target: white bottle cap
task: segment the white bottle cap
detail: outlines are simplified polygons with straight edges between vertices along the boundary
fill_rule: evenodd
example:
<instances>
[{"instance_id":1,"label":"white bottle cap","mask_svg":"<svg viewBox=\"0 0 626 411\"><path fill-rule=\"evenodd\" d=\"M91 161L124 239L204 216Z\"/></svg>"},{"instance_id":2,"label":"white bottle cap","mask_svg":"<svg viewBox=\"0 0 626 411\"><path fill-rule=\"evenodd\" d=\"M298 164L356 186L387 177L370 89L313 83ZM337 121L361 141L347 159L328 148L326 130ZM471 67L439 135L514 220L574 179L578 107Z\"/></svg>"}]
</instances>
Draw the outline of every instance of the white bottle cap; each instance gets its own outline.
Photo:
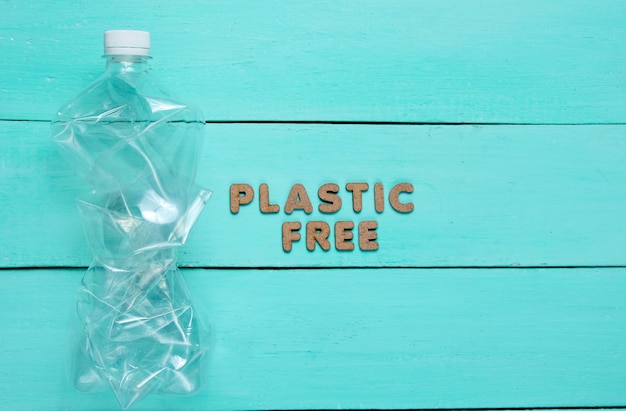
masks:
<instances>
[{"instance_id":1,"label":"white bottle cap","mask_svg":"<svg viewBox=\"0 0 626 411\"><path fill-rule=\"evenodd\" d=\"M110 30L104 32L104 53L106 56L115 55L123 55L146 56L150 56L150 33L145 31L127 30Z\"/></svg>"}]
</instances>

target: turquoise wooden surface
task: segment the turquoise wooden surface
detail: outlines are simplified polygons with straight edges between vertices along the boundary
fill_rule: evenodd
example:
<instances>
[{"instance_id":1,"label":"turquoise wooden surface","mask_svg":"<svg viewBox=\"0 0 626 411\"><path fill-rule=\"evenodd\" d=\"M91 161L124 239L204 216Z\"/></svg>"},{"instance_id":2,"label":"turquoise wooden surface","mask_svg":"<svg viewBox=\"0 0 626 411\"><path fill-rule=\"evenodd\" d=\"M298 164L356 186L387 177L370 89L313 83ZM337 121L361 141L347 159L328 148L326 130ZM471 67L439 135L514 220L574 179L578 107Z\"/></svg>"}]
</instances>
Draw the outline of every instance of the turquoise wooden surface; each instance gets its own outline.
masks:
<instances>
[{"instance_id":1,"label":"turquoise wooden surface","mask_svg":"<svg viewBox=\"0 0 626 411\"><path fill-rule=\"evenodd\" d=\"M263 7L253 1L165 1L115 0L91 3L87 9L81 1L9 1L2 2L0 32L0 119L48 120L56 109L100 74L101 32L112 27L135 27L153 31L155 73L169 86L202 105L210 120L297 120L451 122L596 123L623 123L626 116L626 55L621 52L626 36L626 8L622 0L517 1L483 0L461 1L400 0L263 2Z\"/></svg>"},{"instance_id":2,"label":"turquoise wooden surface","mask_svg":"<svg viewBox=\"0 0 626 411\"><path fill-rule=\"evenodd\" d=\"M135 409L420 408L465 408L626 407L625 228L626 128L626 2L619 0L519 1L351 1L279 2L111 1L91 4L47 1L4 1L0 6L0 275L3 325L0 329L0 409L116 409L113 394L86 395L75 392L63 377L66 324L83 268L89 261L73 199L85 188L56 154L48 139L48 122L57 108L102 73L101 31L112 28L137 28L153 31L154 74L167 86L200 105L209 123L200 181L216 193L180 255L194 296L214 325L214 342L206 390L194 398L149 397ZM228 188L231 183L269 184L273 201L281 204L293 182L304 183L313 200L320 183L352 181L414 183L415 192L403 198L416 204L412 214L374 213L369 190L360 215L345 208L336 215L261 215L256 201L233 216L228 210ZM280 247L281 222L377 219L380 247L375 253L306 251L302 239L288 255ZM296 121L346 124L300 124Z\"/></svg>"},{"instance_id":3,"label":"turquoise wooden surface","mask_svg":"<svg viewBox=\"0 0 626 411\"><path fill-rule=\"evenodd\" d=\"M626 214L622 212L626 199L626 126L413 126L209 124L199 180L214 193L187 246L181 250L181 264L195 267L348 266L585 266L625 265L624 239ZM3 266L86 266L90 261L73 198L87 190L60 157L48 140L48 123L29 122L3 123L8 137L0 149L1 177L5 187L0 193L0 200L8 210L0 215L5 235L0 238ZM290 254L282 250L281 226L284 221L316 221L378 221L379 250L375 252L307 251L304 239L295 243ZM388 204L382 213L375 212L373 188L376 181L384 182L388 192L397 182L410 181L416 191L401 198L414 203L414 212L405 215L394 211ZM326 215L318 212L317 188L331 181L342 186L343 205L339 213ZM283 210L291 185L301 183L307 188L315 211L309 215L298 209L288 216ZM229 188L232 183L249 183L257 193L256 199L233 216L229 207ZM371 188L363 194L363 210L356 214L351 207L351 194L345 190L346 182L367 181ZM258 189L261 183L268 183L271 201L282 208L278 214L260 213Z\"/></svg>"},{"instance_id":4,"label":"turquoise wooden surface","mask_svg":"<svg viewBox=\"0 0 626 411\"><path fill-rule=\"evenodd\" d=\"M612 406L626 403L623 376L626 365L626 307L623 296L626 274L623 269L435 269L237 270L184 270L196 301L208 311L216 336L209 370L207 390L193 399L150 397L136 405L138 410L200 409L369 408L426 408ZM116 409L113 395L87 395L74 392L63 380L63 344L74 284L78 282L83 270L4 271L0 299L6 308L3 325L3 349L0 353L4 373L0 380L4 404L32 410L63 409L73 410ZM43 299L37 289L47 290Z\"/></svg>"}]
</instances>

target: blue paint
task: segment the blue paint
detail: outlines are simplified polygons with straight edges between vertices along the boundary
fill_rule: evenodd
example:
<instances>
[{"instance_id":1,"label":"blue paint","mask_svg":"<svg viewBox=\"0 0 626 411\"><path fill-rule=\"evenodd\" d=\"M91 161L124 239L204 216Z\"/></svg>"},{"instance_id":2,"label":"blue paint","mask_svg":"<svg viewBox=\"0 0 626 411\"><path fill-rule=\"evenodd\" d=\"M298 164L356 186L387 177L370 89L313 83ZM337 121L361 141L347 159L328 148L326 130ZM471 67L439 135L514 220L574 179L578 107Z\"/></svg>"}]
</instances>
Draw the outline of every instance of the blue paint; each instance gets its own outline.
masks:
<instances>
[{"instance_id":1,"label":"blue paint","mask_svg":"<svg viewBox=\"0 0 626 411\"><path fill-rule=\"evenodd\" d=\"M626 182L624 126L404 126L212 124L207 126L209 137L200 164L199 183L215 192L179 257L182 265L219 267L368 266L592 266L625 265L624 249ZM0 147L1 175L6 188L0 192L0 204L12 213L0 214L0 222L5 234L0 239L4 267L89 265L89 258L73 199L85 189L56 153L47 139L48 124L31 122L1 123L7 132L4 145ZM328 222L376 220L380 248L375 252L308 251L302 239L288 255L282 250L282 224L287 221L324 221ZM409 214L398 213L388 207L382 214L375 211L373 188L363 194L363 211L356 214L348 204L332 216L318 211L317 189L322 183L337 182L346 203L352 201L344 185L354 181L383 182L388 187L407 180L416 187L413 193L401 195L414 203L415 209ZM292 213L261 214L258 201L242 206L238 214L230 213L230 185L243 182L257 188L262 182L270 185L272 202L284 202L294 182L306 186L315 209L309 215L298 209Z\"/></svg>"},{"instance_id":2,"label":"blue paint","mask_svg":"<svg viewBox=\"0 0 626 411\"><path fill-rule=\"evenodd\" d=\"M570 0L566 2L477 0L468 1L264 2L263 7L247 1L176 2L112 1L91 4L45 1L3 2L0 37L0 147L0 268L82 266L90 261L72 201L83 186L56 154L47 137L53 110L94 80L101 70L101 31L114 27L150 30L154 40L154 75L202 107L209 121L363 122L367 124L211 124L199 178L216 193L180 257L190 267L214 266L217 270L185 269L196 300L206 302L215 337L207 390L192 399L150 397L135 409L434 408L579 407L626 406L625 290L626 118L626 54L621 52L626 38L626 3L620 0ZM63 377L63 348L70 307L83 270L1 270L0 305L5 320L0 333L0 389L6 409L108 409L116 406L110 394L85 395L73 392ZM332 217L319 212L261 215L255 202L234 216L229 212L228 189L232 183L270 184L273 198L284 199L295 182L314 190L325 182L413 183L415 211L407 215L372 210L371 187L359 215L346 207ZM287 255L281 248L280 227L284 221L376 219L381 249L374 252L307 251L302 241ZM580 267L572 269L491 269L487 266L522 266ZM375 125L370 123L436 123L432 125ZM236 270L230 268L263 266L271 270ZM404 269L397 266L428 266L434 269ZM443 123L494 123L488 126Z\"/></svg>"},{"instance_id":3,"label":"blue paint","mask_svg":"<svg viewBox=\"0 0 626 411\"><path fill-rule=\"evenodd\" d=\"M626 118L626 56L621 51L626 40L626 4L621 0L570 0L566 2L478 0L433 2L429 0L359 1L265 1L262 8L250 1L161 1L114 0L92 4L86 10L80 2L33 1L6 2L1 14L7 23L0 28L0 94L0 119L48 120L61 101L67 101L100 74L101 34L112 26L152 31L155 75L202 107L210 120L285 120L568 123L623 123Z\"/></svg>"},{"instance_id":4,"label":"blue paint","mask_svg":"<svg viewBox=\"0 0 626 411\"><path fill-rule=\"evenodd\" d=\"M626 307L622 302L626 278L624 269L407 269L263 270L194 270L184 270L194 298L214 325L214 341L206 391L189 399L149 397L132 409L160 410L173 409L190 410L209 409L462 408L617 405L626 403L623 371L626 365ZM87 395L75 392L63 379L63 351L68 313L82 270L28 270L3 272L3 286L0 290L0 308L5 314L5 325L0 331L3 348L0 357L5 372L0 375L0 389L6 409L62 409L77 410L116 409L113 394ZM37 290L46 290L45 299Z\"/></svg>"}]
</instances>

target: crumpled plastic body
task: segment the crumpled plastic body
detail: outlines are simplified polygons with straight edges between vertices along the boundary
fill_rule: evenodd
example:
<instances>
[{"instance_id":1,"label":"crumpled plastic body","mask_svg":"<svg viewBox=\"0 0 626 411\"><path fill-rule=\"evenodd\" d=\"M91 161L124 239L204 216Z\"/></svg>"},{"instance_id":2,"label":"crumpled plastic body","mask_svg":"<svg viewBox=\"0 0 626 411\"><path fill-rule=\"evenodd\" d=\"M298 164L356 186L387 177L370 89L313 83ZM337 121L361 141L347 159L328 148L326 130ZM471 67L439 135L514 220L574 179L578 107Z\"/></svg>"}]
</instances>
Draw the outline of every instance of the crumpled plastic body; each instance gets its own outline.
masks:
<instances>
[{"instance_id":1,"label":"crumpled plastic body","mask_svg":"<svg viewBox=\"0 0 626 411\"><path fill-rule=\"evenodd\" d=\"M183 278L176 264L178 247L184 244L193 225L210 196L210 192L195 186L196 169L204 132L204 121L200 111L179 101L161 88L148 75L145 61L126 62L111 60L103 76L73 100L61 108L52 124L52 137L63 156L93 189L80 197L78 203L93 261L82 281L77 298L73 360L71 376L78 390L90 392L112 390L124 409L149 393L184 395L194 393L199 389L205 354L208 348L208 331L193 305Z\"/></svg>"}]
</instances>

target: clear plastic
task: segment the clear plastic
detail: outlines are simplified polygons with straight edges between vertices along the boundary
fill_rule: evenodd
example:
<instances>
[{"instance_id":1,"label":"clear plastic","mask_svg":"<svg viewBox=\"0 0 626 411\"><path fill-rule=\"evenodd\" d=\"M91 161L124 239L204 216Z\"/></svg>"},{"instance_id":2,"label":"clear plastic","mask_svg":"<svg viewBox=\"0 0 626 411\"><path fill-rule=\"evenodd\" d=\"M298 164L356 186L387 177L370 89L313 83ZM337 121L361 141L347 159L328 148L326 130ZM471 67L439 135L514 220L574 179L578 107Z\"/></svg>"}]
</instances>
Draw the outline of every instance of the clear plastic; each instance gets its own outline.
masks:
<instances>
[{"instance_id":1,"label":"clear plastic","mask_svg":"<svg viewBox=\"0 0 626 411\"><path fill-rule=\"evenodd\" d=\"M52 124L51 134L62 155L91 187L92 191L79 198L78 204L93 262L84 276L77 298L73 362L70 375L79 390L89 392L112 390L124 409L150 393L183 395L195 393L199 389L205 354L208 348L208 330L197 314L177 264L177 248L184 244L193 225L210 196L210 192L197 187L194 182L204 129L204 120L200 111L174 98L154 82L148 73L147 57L134 56L108 56L106 72L96 82L59 110Z\"/></svg>"}]
</instances>

